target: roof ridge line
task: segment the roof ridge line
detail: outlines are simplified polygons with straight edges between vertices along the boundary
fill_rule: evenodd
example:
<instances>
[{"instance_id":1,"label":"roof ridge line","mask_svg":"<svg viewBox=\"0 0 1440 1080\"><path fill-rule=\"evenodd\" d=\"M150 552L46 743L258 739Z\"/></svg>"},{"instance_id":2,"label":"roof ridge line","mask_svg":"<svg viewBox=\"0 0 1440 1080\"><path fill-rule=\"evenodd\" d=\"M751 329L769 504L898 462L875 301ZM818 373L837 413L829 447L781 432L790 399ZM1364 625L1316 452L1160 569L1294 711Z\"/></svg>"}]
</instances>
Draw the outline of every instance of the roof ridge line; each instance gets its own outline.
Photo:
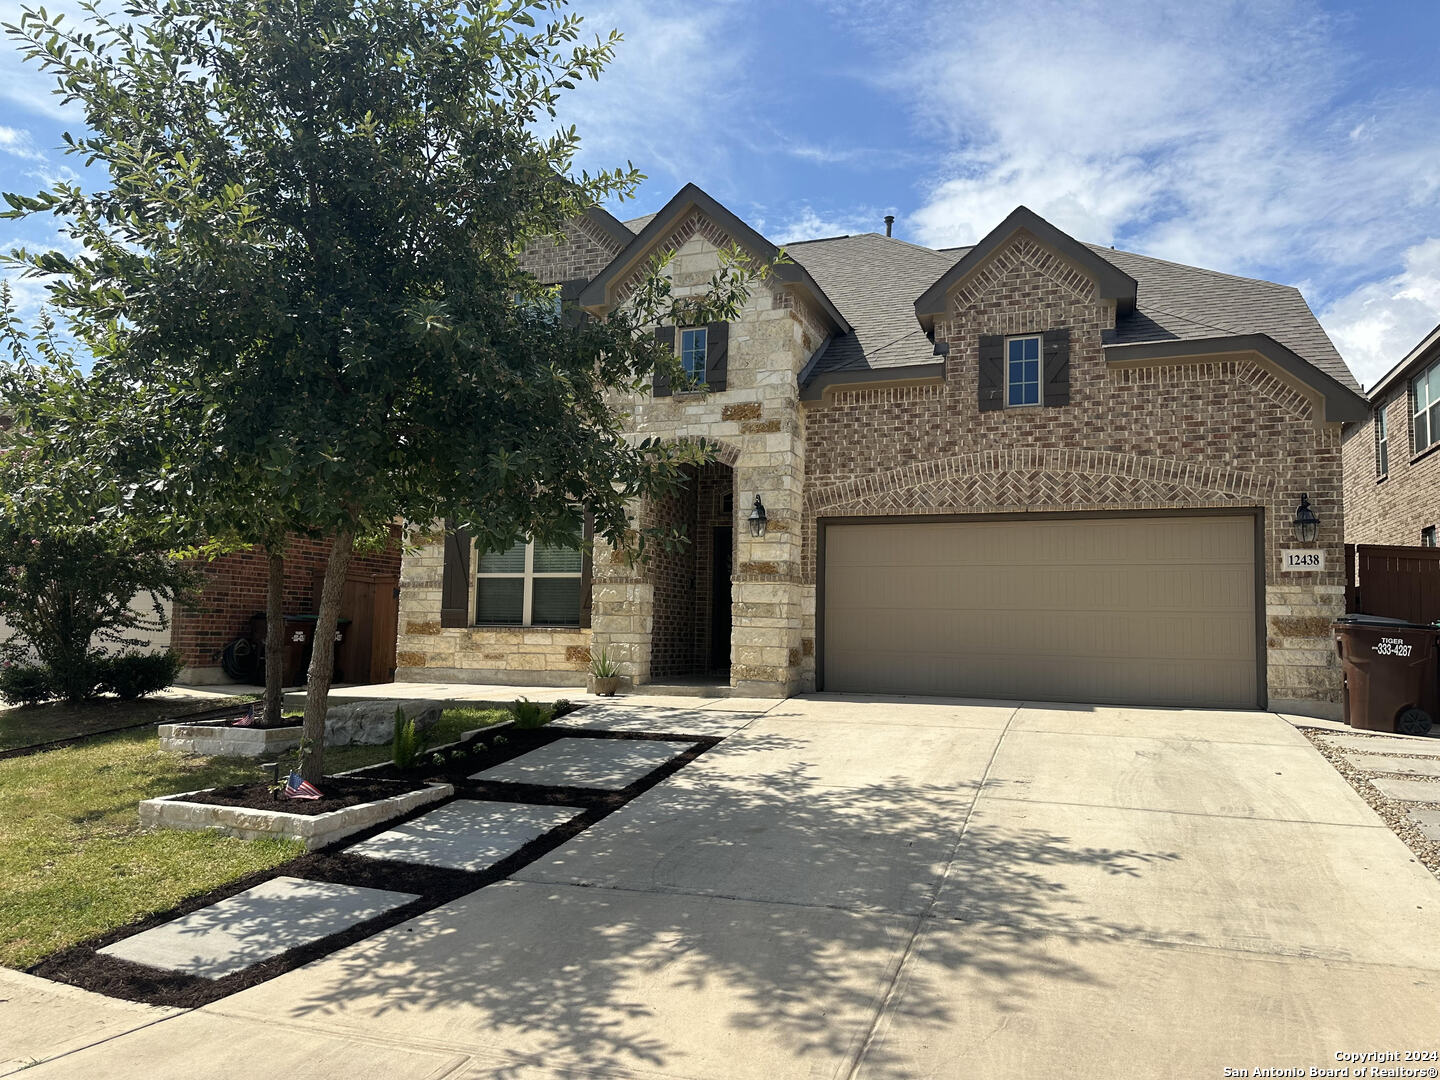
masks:
<instances>
[{"instance_id":1,"label":"roof ridge line","mask_svg":"<svg viewBox=\"0 0 1440 1080\"><path fill-rule=\"evenodd\" d=\"M1107 251L1111 251L1146 260L1227 279L1267 285L1292 291L1299 292L1297 287L1268 279L1228 273L1211 268L1165 259L1139 252L1085 242L1086 246L1091 248L1102 254Z\"/></svg>"}]
</instances>

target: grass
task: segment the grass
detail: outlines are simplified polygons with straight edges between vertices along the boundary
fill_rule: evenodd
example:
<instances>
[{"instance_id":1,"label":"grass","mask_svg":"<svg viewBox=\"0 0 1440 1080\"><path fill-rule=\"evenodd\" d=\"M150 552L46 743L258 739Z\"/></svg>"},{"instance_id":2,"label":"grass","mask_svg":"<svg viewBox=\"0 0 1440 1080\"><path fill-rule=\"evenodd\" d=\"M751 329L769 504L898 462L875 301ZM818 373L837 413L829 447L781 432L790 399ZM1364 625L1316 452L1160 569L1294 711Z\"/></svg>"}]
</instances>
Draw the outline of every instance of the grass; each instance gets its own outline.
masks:
<instances>
[{"instance_id":1,"label":"grass","mask_svg":"<svg viewBox=\"0 0 1440 1080\"><path fill-rule=\"evenodd\" d=\"M142 728L0 763L0 965L24 969L49 954L259 870L270 868L302 853L300 842L281 840L246 841L209 832L141 831L136 810L140 800L200 788L253 781L263 776L253 759L188 756L160 749L154 728ZM431 746L507 717L505 710L448 710L428 739ZM327 773L390 759L389 746L335 748L327 752Z\"/></svg>"},{"instance_id":2,"label":"grass","mask_svg":"<svg viewBox=\"0 0 1440 1080\"><path fill-rule=\"evenodd\" d=\"M241 697L204 699L158 695L150 698L127 702L111 698L102 698L75 704L56 702L33 706L7 708L0 705L0 751L19 748L126 726L160 722L159 718L249 700Z\"/></svg>"}]
</instances>

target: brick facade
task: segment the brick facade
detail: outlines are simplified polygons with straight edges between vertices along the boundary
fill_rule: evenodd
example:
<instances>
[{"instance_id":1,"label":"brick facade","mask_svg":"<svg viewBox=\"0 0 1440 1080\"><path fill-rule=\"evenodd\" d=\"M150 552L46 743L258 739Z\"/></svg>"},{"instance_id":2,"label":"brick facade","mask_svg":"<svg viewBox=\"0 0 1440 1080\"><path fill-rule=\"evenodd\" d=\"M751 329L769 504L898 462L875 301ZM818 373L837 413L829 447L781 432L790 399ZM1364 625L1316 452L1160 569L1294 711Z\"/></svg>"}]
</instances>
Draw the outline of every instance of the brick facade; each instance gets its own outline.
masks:
<instances>
[{"instance_id":1,"label":"brick facade","mask_svg":"<svg viewBox=\"0 0 1440 1080\"><path fill-rule=\"evenodd\" d=\"M1343 611L1341 468L1338 425L1322 423L1314 398L1257 356L1122 367L1105 361L1102 332L1113 325L1114 307L1099 300L1089 280L1022 233L955 289L936 337L950 344L943 384L834 391L805 412L810 471L806 495L804 574L807 588L814 590L817 518L841 516L1258 507L1264 518L1268 681L1272 702L1336 703L1339 690L1338 672L1328 637L1328 620ZM1071 328L1069 406L979 411L977 369L980 334L1026 334L1061 327ZM1290 524L1300 493L1309 493L1323 521L1319 542L1334 569L1323 574L1281 574L1279 550L1294 545ZM814 601L808 604L804 639L809 646L815 635ZM805 685L815 685L814 656L806 659Z\"/></svg>"},{"instance_id":2,"label":"brick facade","mask_svg":"<svg viewBox=\"0 0 1440 1080\"><path fill-rule=\"evenodd\" d=\"M248 632L253 614L265 611L268 576L267 558L260 550L248 550L193 564L203 580L199 596L192 605L181 605L173 612L170 641L185 665L181 682L226 682L220 667L220 653L227 644ZM306 614L315 612L314 576L325 571L329 555L329 541L292 537L286 548L284 609L287 614ZM357 555L352 558L350 573L381 575L400 582L401 552L397 538L384 552Z\"/></svg>"},{"instance_id":3,"label":"brick facade","mask_svg":"<svg viewBox=\"0 0 1440 1080\"><path fill-rule=\"evenodd\" d=\"M1356 544L1419 546L1423 529L1440 525L1440 450L1433 446L1417 455L1413 451L1413 429L1409 385L1412 375L1440 358L1440 346L1418 357L1404 376L1375 396L1373 409L1384 410L1388 436L1388 470L1383 478L1377 472L1375 418L1347 426L1343 441L1346 517L1345 542Z\"/></svg>"}]
</instances>

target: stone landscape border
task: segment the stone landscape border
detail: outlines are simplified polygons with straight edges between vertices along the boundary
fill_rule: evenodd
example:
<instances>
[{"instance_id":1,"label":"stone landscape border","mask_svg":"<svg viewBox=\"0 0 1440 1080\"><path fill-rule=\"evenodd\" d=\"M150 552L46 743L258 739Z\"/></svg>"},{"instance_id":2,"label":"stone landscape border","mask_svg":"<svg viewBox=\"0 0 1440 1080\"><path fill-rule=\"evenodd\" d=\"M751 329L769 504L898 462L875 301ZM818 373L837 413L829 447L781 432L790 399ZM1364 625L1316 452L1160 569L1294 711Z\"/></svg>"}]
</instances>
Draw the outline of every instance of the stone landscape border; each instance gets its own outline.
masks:
<instances>
[{"instance_id":1,"label":"stone landscape border","mask_svg":"<svg viewBox=\"0 0 1440 1080\"><path fill-rule=\"evenodd\" d=\"M186 801L188 796L202 793L195 791L140 802L139 815L141 827L217 831L246 840L285 836L303 841L307 851L313 851L376 825L389 822L427 804L447 799L454 794L453 785L435 782L422 789L314 815Z\"/></svg>"},{"instance_id":2,"label":"stone landscape border","mask_svg":"<svg viewBox=\"0 0 1440 1080\"><path fill-rule=\"evenodd\" d=\"M157 725L161 749L212 756L268 757L299 747L303 730L300 724L269 728L253 727L235 727L228 720L219 719L191 722L170 722Z\"/></svg>"}]
</instances>

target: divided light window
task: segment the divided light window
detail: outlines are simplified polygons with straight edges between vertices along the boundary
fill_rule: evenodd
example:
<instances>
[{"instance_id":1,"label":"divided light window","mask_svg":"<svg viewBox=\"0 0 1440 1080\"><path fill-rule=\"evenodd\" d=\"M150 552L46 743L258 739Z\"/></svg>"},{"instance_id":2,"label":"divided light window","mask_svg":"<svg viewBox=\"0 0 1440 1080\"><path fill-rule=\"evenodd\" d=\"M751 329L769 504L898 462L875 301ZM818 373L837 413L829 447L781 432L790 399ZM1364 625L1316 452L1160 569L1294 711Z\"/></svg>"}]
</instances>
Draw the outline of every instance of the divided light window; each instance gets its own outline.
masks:
<instances>
[{"instance_id":1,"label":"divided light window","mask_svg":"<svg viewBox=\"0 0 1440 1080\"><path fill-rule=\"evenodd\" d=\"M1385 404L1382 403L1377 409L1375 414L1376 450L1376 473L1378 477L1385 477L1388 473L1388 434Z\"/></svg>"},{"instance_id":2,"label":"divided light window","mask_svg":"<svg viewBox=\"0 0 1440 1080\"><path fill-rule=\"evenodd\" d=\"M707 327L682 329L680 337L680 356L686 374L696 383L706 383Z\"/></svg>"},{"instance_id":3,"label":"divided light window","mask_svg":"<svg viewBox=\"0 0 1440 1080\"><path fill-rule=\"evenodd\" d=\"M520 542L505 551L485 553L477 559L475 626L580 626L582 557L580 550Z\"/></svg>"},{"instance_id":4,"label":"divided light window","mask_svg":"<svg viewBox=\"0 0 1440 1080\"><path fill-rule=\"evenodd\" d=\"M1008 338L1006 342L1006 407L1040 405L1041 353L1041 335Z\"/></svg>"},{"instance_id":5,"label":"divided light window","mask_svg":"<svg viewBox=\"0 0 1440 1080\"><path fill-rule=\"evenodd\" d=\"M1436 362L1411 380L1411 397L1413 404L1413 451L1418 454L1440 440L1440 362Z\"/></svg>"}]
</instances>

